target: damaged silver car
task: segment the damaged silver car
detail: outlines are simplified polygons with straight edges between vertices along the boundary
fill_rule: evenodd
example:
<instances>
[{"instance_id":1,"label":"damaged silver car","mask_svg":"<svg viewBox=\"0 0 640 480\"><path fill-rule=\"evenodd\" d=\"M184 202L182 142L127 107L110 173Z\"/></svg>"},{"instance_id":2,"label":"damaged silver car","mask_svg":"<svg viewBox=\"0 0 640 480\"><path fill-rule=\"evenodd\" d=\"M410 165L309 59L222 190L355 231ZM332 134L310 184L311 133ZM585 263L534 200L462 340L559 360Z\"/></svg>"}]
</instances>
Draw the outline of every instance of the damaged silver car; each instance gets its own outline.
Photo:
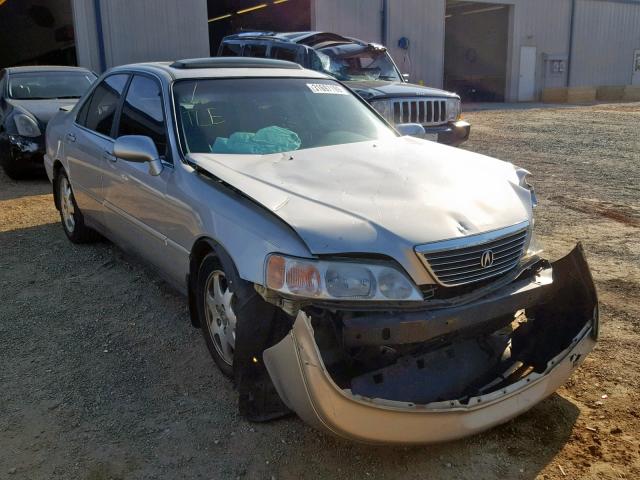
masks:
<instances>
[{"instance_id":1,"label":"damaged silver car","mask_svg":"<svg viewBox=\"0 0 640 480\"><path fill-rule=\"evenodd\" d=\"M545 259L534 232L535 195L526 171L495 159L400 134L421 126L400 124L397 131L364 102L336 80L285 61L246 58L219 58L121 66L106 72L71 112L60 112L48 125L45 163L66 235L74 242L88 242L102 235L148 261L161 275L187 295L193 324L201 328L210 353L222 372L233 378L239 393L239 411L250 420L265 421L293 411L311 425L343 438L368 443L414 444L450 440L481 431L515 417L558 389L594 346L598 335L598 305L594 285L581 246L553 264Z\"/></svg>"}]
</instances>

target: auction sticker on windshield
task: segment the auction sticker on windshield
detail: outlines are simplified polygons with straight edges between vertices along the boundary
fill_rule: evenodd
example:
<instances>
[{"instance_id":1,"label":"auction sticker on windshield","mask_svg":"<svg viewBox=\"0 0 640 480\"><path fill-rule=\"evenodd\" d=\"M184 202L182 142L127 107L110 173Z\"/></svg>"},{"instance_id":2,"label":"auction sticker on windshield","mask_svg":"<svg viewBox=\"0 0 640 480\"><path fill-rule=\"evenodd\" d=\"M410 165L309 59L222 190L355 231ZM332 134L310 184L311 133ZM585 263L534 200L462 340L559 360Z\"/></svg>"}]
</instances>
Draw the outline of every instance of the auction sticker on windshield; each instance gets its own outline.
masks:
<instances>
[{"instance_id":1,"label":"auction sticker on windshield","mask_svg":"<svg viewBox=\"0 0 640 480\"><path fill-rule=\"evenodd\" d=\"M334 84L323 84L307 83L307 85L313 93L324 94L334 94L347 95L347 91L342 86Z\"/></svg>"}]
</instances>

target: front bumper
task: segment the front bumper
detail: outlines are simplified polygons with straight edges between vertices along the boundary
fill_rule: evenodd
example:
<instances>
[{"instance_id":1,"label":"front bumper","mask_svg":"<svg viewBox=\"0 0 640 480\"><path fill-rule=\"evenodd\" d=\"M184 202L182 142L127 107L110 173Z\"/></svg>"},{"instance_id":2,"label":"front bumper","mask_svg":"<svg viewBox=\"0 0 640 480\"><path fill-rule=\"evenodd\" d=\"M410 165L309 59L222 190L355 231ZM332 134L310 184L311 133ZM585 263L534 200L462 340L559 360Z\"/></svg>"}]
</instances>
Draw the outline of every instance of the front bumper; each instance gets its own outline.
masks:
<instances>
[{"instance_id":1,"label":"front bumper","mask_svg":"<svg viewBox=\"0 0 640 480\"><path fill-rule=\"evenodd\" d=\"M312 426L346 439L367 443L404 444L419 444L452 440L480 432L507 421L524 412L551 394L568 379L572 372L595 346L598 329L598 313L596 292L581 247L579 246L567 256L552 265L554 289L545 284L546 294L540 300L543 312L548 312L553 324L565 320L572 325L579 326L561 346L556 345L544 368L532 371L513 383L461 401L457 399L421 404L361 396L336 385L324 364L320 350L316 344L310 318L304 312L300 312L290 333L281 342L264 351L263 358L270 376L282 400L304 420ZM458 312L453 319L460 320Z\"/></svg>"},{"instance_id":2,"label":"front bumper","mask_svg":"<svg viewBox=\"0 0 640 480\"><path fill-rule=\"evenodd\" d=\"M8 147L9 157L9 161L15 163L22 168L31 169L41 169L43 166L43 157L45 152L44 137L29 138L18 135L10 134L3 139Z\"/></svg>"},{"instance_id":3,"label":"front bumper","mask_svg":"<svg viewBox=\"0 0 640 480\"><path fill-rule=\"evenodd\" d=\"M441 143L452 146L457 146L468 140L470 133L471 126L468 122L461 120L444 125L435 127L425 126L425 132L427 135L432 134L438 134L438 143Z\"/></svg>"}]
</instances>

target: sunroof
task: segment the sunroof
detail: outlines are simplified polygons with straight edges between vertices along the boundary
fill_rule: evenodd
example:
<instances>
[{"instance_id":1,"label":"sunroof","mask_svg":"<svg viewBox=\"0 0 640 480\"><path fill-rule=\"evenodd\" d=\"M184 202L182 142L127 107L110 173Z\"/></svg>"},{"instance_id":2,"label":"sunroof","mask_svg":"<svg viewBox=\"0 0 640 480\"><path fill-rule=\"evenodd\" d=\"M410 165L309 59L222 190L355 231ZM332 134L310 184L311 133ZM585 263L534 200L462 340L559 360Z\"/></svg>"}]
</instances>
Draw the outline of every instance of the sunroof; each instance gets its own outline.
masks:
<instances>
[{"instance_id":1,"label":"sunroof","mask_svg":"<svg viewBox=\"0 0 640 480\"><path fill-rule=\"evenodd\" d=\"M268 68L291 69L303 69L300 65L296 63L282 60L258 58L238 57L211 57L209 58L202 58L178 60L170 65L172 68L181 69L223 68Z\"/></svg>"}]
</instances>

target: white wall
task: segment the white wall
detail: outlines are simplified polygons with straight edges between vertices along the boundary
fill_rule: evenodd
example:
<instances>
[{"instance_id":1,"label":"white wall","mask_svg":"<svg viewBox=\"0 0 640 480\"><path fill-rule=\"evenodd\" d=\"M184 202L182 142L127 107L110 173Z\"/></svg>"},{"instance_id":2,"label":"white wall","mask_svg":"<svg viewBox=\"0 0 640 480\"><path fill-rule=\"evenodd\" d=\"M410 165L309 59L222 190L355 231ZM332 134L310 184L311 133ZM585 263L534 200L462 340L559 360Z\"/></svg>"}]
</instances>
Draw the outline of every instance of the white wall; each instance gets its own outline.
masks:
<instances>
[{"instance_id":1,"label":"white wall","mask_svg":"<svg viewBox=\"0 0 640 480\"><path fill-rule=\"evenodd\" d=\"M172 60L180 58L209 56L209 43L206 0L101 0L101 7L106 67L136 62ZM94 0L73 0L74 16L76 27L76 40L79 64L100 71L99 53L96 30L95 12L93 6Z\"/></svg>"}]
</instances>

